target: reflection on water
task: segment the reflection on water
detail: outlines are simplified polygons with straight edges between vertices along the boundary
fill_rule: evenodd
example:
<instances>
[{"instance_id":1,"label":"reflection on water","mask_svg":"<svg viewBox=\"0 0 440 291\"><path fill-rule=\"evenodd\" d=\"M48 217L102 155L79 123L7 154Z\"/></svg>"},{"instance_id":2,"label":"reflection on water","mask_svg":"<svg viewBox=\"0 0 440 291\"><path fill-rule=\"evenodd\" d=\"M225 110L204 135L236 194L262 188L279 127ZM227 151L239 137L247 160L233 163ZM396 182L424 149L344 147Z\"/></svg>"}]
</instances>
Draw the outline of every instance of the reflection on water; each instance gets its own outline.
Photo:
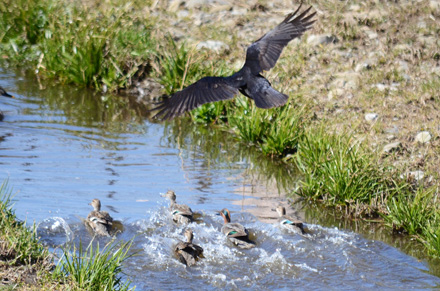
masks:
<instances>
[{"instance_id":1,"label":"reflection on water","mask_svg":"<svg viewBox=\"0 0 440 291\"><path fill-rule=\"evenodd\" d=\"M0 172L3 178L9 177L9 182L16 192L16 213L20 218L38 222L39 234L47 245L54 248L65 243L88 243L92 238L81 221L92 210L88 204L94 198L100 198L104 209L123 225L123 230L116 238L127 240L136 235L133 251L140 251L139 255L127 261L126 271L139 290L158 289L238 289L308 288L369 289L373 287L398 288L423 288L439 286L440 279L431 275L425 265L378 240L389 241L387 235L378 238L363 234L368 238L343 229L350 229L324 217L317 217L321 210L313 212L313 208L289 209L290 214L305 220L309 234L304 236L283 232L275 224L275 206L280 203L287 205L285 194L290 192L296 180L295 169L281 163L275 163L253 148L235 142L231 134L208 127L197 126L179 121L167 125L145 122L137 112L145 110L134 106L122 98L110 99L85 90L65 86L43 85L25 77L0 72L0 84L18 98L10 100L1 100L0 105L6 120L0 124ZM178 203L185 203L201 214L200 221L190 225L194 232L194 241L205 249L205 258L194 268L186 268L172 256L172 246L182 238L183 227L171 223L167 211L168 201L159 195L170 189L176 190ZM243 223L256 239L257 247L251 250L240 250L229 244L220 232L222 220L215 212L225 207L231 209L232 221ZM110 238L98 238L104 244ZM105 100L101 102L96 101L97 96Z\"/></svg>"}]
</instances>

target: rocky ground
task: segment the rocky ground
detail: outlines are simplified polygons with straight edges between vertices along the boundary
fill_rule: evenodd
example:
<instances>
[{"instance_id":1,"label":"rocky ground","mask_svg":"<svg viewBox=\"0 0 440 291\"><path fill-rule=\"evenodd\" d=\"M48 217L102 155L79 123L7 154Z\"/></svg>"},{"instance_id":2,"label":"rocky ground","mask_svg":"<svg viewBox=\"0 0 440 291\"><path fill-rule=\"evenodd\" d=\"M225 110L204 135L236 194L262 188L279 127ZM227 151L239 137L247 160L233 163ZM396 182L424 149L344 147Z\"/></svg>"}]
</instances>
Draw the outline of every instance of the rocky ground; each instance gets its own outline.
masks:
<instances>
[{"instance_id":1,"label":"rocky ground","mask_svg":"<svg viewBox=\"0 0 440 291\"><path fill-rule=\"evenodd\" d=\"M304 35L302 39L293 41L284 51L275 68L265 74L280 91L289 93L294 103L307 105L315 117L315 121L340 132L348 131L353 132L375 149L385 158L391 158L394 164L409 178L432 183L437 177L439 158L440 54L440 1L328 1L308 1L303 4L303 9L311 5L317 13L315 26ZM146 12L156 19L155 34L159 38L169 35L180 42L184 42L194 49L193 55L198 61L225 62L237 71L243 64L247 46L282 21L284 17L298 7L300 1L277 1L175 0L154 2ZM143 90L146 96L157 96L161 86L156 86L152 95L147 87ZM209 50L208 60L196 58L202 50ZM151 88L151 79L148 84Z\"/></svg>"}]
</instances>

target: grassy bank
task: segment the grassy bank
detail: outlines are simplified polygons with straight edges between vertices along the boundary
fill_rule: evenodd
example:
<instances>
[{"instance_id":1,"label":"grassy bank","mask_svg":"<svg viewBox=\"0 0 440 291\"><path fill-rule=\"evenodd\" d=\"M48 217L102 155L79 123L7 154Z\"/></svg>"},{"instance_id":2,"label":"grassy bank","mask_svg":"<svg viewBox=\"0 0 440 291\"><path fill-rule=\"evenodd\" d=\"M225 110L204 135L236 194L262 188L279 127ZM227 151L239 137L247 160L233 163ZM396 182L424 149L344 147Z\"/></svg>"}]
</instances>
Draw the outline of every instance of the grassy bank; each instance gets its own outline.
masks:
<instances>
[{"instance_id":1,"label":"grassy bank","mask_svg":"<svg viewBox=\"0 0 440 291\"><path fill-rule=\"evenodd\" d=\"M274 69L264 74L277 89L291 96L289 103L282 108L258 110L250 100L240 97L231 101L205 105L188 114L193 122L220 127L232 133L240 142L255 146L265 154L297 165L304 177L295 192L306 198L321 201L330 207L341 209L341 215L374 219L380 217L394 231L404 232L415 237L426 246L433 256L440 257L439 231L436 227L440 214L436 201L438 194L439 139L440 75L438 63L440 56L439 30L440 6L436 1L420 1L415 8L409 0L401 3L373 1L308 1L319 12L313 30L307 33L300 42L293 42L286 48ZM172 93L206 75L228 75L240 68L244 59L244 48L278 23L293 7L287 7L283 1L240 2L235 5L190 5L179 1L146 3L115 1L100 3L57 2L49 0L7 1L0 5L0 11L4 16L0 21L0 53L7 65L24 64L38 71L39 75L95 88L115 90L132 86L134 82L150 77L163 85L165 93ZM218 50L197 49L196 44L209 39L220 40L230 47ZM417 141L416 136L421 131L429 131L430 140ZM385 152L383 147L393 142L395 146ZM423 171L423 178L412 173L416 171ZM373 113L372 118L366 119L366 113Z\"/></svg>"},{"instance_id":2,"label":"grassy bank","mask_svg":"<svg viewBox=\"0 0 440 291\"><path fill-rule=\"evenodd\" d=\"M121 265L129 256L128 251L132 243L110 243L101 250L91 244L85 249L81 244L79 249L64 249L63 254L58 263L54 264L54 256L38 239L35 225L29 226L24 222L18 221L12 208L11 195L4 182L0 188L0 279L0 289L5 290L112 290L129 290L130 281L124 282L121 277Z\"/></svg>"},{"instance_id":3,"label":"grassy bank","mask_svg":"<svg viewBox=\"0 0 440 291\"><path fill-rule=\"evenodd\" d=\"M127 4L123 1L115 1L108 5L102 5L98 3L81 3L65 1L42 0L26 1L22 0L16 1L7 0L0 3L0 12L2 16L0 23L0 40L1 44L0 53L9 65L24 65L33 69L42 77L54 78L62 82L94 87L99 90L106 86L110 91L131 86L133 81L138 79L145 75L152 56L152 49L154 45L150 33L150 21L147 15L130 13L136 8L134 3Z\"/></svg>"}]
</instances>

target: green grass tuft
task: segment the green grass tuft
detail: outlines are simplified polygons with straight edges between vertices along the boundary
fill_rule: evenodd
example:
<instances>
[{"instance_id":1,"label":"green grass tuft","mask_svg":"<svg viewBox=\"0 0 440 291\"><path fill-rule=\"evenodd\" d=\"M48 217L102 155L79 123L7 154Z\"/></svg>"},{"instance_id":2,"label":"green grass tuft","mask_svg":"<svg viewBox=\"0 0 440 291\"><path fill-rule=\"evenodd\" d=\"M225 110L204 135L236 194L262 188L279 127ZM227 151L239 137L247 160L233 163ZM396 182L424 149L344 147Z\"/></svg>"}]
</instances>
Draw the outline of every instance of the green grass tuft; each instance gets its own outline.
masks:
<instances>
[{"instance_id":1,"label":"green grass tuft","mask_svg":"<svg viewBox=\"0 0 440 291\"><path fill-rule=\"evenodd\" d=\"M425 189L419 187L415 193L408 191L401 192L390 200L387 206L388 215L384 215L385 222L396 231L401 232L403 231L411 235L415 235L421 233L426 227L429 221L432 221L434 217L436 209L435 193L433 188Z\"/></svg>"},{"instance_id":2,"label":"green grass tuft","mask_svg":"<svg viewBox=\"0 0 440 291\"><path fill-rule=\"evenodd\" d=\"M31 229L28 229L25 222L21 222L17 220L15 213L12 208L11 196L11 192L8 188L6 181L0 187L0 253L5 255L6 260L9 265L29 265L46 263L49 256L49 251L40 244L37 237L35 224Z\"/></svg>"},{"instance_id":3,"label":"green grass tuft","mask_svg":"<svg viewBox=\"0 0 440 291\"><path fill-rule=\"evenodd\" d=\"M4 44L0 49L0 53L6 55L9 62L20 64L24 63L33 66L41 75L57 79L66 83L73 83L85 86L92 86L100 90L104 85L111 90L129 87L132 83L132 78L135 74L143 75L148 68L148 64L155 44L150 35L150 21L145 16L133 15L133 4L115 1L110 7L98 5L87 9L75 2L66 3L49 0L15 1L7 0L0 7L1 18L0 23L0 30L6 31L0 37L0 42Z\"/></svg>"},{"instance_id":4,"label":"green grass tuft","mask_svg":"<svg viewBox=\"0 0 440 291\"><path fill-rule=\"evenodd\" d=\"M326 204L347 207L351 213L357 216L366 214L371 215L376 215L388 197L392 197L402 188L407 186L399 185L389 168L379 166L374 156L354 140L353 136L344 134L340 135L329 133L323 129L309 130L299 145L295 161L300 171L305 175L297 194L313 199L324 200ZM360 209L359 204L364 204Z\"/></svg>"},{"instance_id":5,"label":"green grass tuft","mask_svg":"<svg viewBox=\"0 0 440 291\"><path fill-rule=\"evenodd\" d=\"M264 154L274 156L283 156L296 152L298 143L304 133L304 127L306 114L303 108L296 108L291 105L281 107L268 110L263 110L258 108L250 101L246 98L241 96L236 99L238 105L236 109L228 111L228 118L229 124L238 136L245 142L258 145Z\"/></svg>"},{"instance_id":6,"label":"green grass tuft","mask_svg":"<svg viewBox=\"0 0 440 291\"><path fill-rule=\"evenodd\" d=\"M124 282L121 276L122 270L122 265L125 260L131 256L128 252L133 241L125 242L109 242L101 251L98 243L95 248L92 241L86 249L80 242L78 249L75 246L72 250L68 248L63 249L63 255L58 263L54 272L54 278L70 277L78 287L87 290L134 290L134 288L129 288L130 281Z\"/></svg>"}]
</instances>

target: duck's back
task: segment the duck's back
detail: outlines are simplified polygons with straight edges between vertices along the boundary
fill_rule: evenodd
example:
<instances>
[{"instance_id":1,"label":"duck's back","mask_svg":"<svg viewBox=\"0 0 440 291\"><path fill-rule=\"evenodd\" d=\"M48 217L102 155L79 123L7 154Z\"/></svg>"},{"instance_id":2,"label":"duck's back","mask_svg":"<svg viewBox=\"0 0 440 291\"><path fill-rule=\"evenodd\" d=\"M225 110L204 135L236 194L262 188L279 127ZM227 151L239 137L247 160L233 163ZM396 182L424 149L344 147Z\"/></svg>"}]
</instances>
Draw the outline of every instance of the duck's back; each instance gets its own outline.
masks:
<instances>
[{"instance_id":1,"label":"duck's back","mask_svg":"<svg viewBox=\"0 0 440 291\"><path fill-rule=\"evenodd\" d=\"M185 242L180 242L175 246L174 251L178 259L184 264L188 266L191 266L195 264L199 257L203 257L203 248L197 245L191 243Z\"/></svg>"},{"instance_id":2,"label":"duck's back","mask_svg":"<svg viewBox=\"0 0 440 291\"><path fill-rule=\"evenodd\" d=\"M112 225L112 221L113 221L112 217L110 216L108 212L104 211L91 211L88 216L87 219L89 220L94 217L95 218L102 224Z\"/></svg>"},{"instance_id":3,"label":"duck's back","mask_svg":"<svg viewBox=\"0 0 440 291\"><path fill-rule=\"evenodd\" d=\"M248 232L246 228L242 225L238 223L225 223L222 228L222 232L229 237L238 237L247 236L248 234Z\"/></svg>"},{"instance_id":4,"label":"duck's back","mask_svg":"<svg viewBox=\"0 0 440 291\"><path fill-rule=\"evenodd\" d=\"M179 215L183 215L192 216L193 214L193 212L189 206L182 204L173 204L172 207L173 215L177 214Z\"/></svg>"}]
</instances>

